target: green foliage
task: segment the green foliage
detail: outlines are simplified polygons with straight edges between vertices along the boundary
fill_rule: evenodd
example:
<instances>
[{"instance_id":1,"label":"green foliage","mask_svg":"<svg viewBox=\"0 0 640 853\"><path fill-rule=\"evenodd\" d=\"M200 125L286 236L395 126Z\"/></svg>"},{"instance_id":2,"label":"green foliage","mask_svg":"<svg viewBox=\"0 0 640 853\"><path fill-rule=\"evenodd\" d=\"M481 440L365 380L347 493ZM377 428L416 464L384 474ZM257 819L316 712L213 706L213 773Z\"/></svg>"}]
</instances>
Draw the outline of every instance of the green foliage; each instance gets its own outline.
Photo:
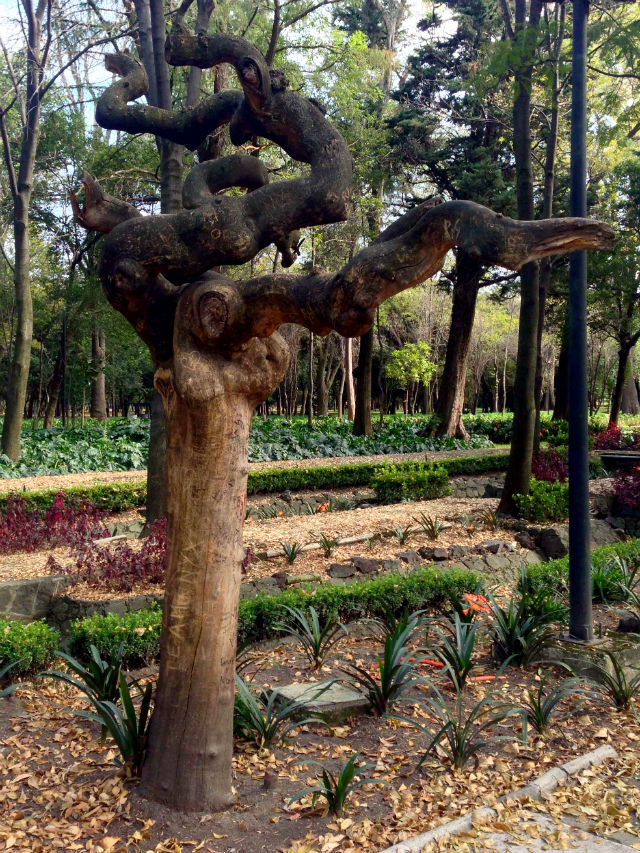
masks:
<instances>
[{"instance_id":1,"label":"green foliage","mask_svg":"<svg viewBox=\"0 0 640 853\"><path fill-rule=\"evenodd\" d=\"M398 540L399 544L404 545L408 540L412 532L413 532L411 526L401 526L399 525L394 527L392 532Z\"/></svg>"},{"instance_id":2,"label":"green foliage","mask_svg":"<svg viewBox=\"0 0 640 853\"><path fill-rule=\"evenodd\" d=\"M89 649L90 655L86 668L81 662L64 652L59 652L59 656L67 665L72 674L68 672L57 670L46 670L40 673L40 677L48 677L72 686L79 690L92 700L116 703L119 697L119 688L122 665L123 643L107 659L103 659L95 646L91 645Z\"/></svg>"},{"instance_id":3,"label":"green foliage","mask_svg":"<svg viewBox=\"0 0 640 853\"><path fill-rule=\"evenodd\" d=\"M444 631L436 624L435 629L441 643L440 647L435 650L435 656L445 664L445 672L451 676L454 681L460 688L464 687L467 678L474 666L474 655L478 624L472 621L463 621L458 613L455 613L453 622L446 625Z\"/></svg>"},{"instance_id":4,"label":"green foliage","mask_svg":"<svg viewBox=\"0 0 640 853\"><path fill-rule=\"evenodd\" d=\"M565 598L568 594L568 557L558 559L528 566L527 571L527 583L530 591ZM640 538L627 541L599 547L591 551L592 566L596 571L604 565L611 557L615 556L623 560L628 573L637 572L640 566Z\"/></svg>"},{"instance_id":5,"label":"green foliage","mask_svg":"<svg viewBox=\"0 0 640 853\"><path fill-rule=\"evenodd\" d=\"M611 667L594 662L590 665L595 675L588 680L602 695L610 699L618 710L627 711L631 709L633 701L640 690L640 672L630 678L626 674L624 666L616 652L604 648L602 652L610 663Z\"/></svg>"},{"instance_id":6,"label":"green foliage","mask_svg":"<svg viewBox=\"0 0 640 853\"><path fill-rule=\"evenodd\" d=\"M414 518L420 529L431 541L436 541L444 524L435 517L429 516L423 512Z\"/></svg>"},{"instance_id":7,"label":"green foliage","mask_svg":"<svg viewBox=\"0 0 640 853\"><path fill-rule=\"evenodd\" d=\"M150 718L149 714L153 691L153 685L149 682L143 691L140 687L141 697L140 711L136 711L127 681L121 672L119 682L119 695L122 709L112 702L99 700L87 693L88 697L94 706L96 713L76 712L77 715L99 722L113 738L120 752L122 762L129 778L139 778L145 756Z\"/></svg>"},{"instance_id":8,"label":"green foliage","mask_svg":"<svg viewBox=\"0 0 640 853\"><path fill-rule=\"evenodd\" d=\"M146 480L134 480L133 481L110 483L106 484L68 487L64 490L65 503L68 505L79 504L83 501L88 501L101 509L112 512L118 512L144 505L146 501ZM19 492L19 496L25 503L27 511L46 510L52 505L55 495L60 493L59 489L45 489ZM11 495L15 496L16 492L0 494L0 511L5 511Z\"/></svg>"},{"instance_id":9,"label":"green foliage","mask_svg":"<svg viewBox=\"0 0 640 853\"><path fill-rule=\"evenodd\" d=\"M421 382L427 384L437 368L436 364L430 360L431 349L423 340L416 344L412 343L406 343L401 348L394 350L389 354L385 369L385 373L390 379L395 380L402 388Z\"/></svg>"},{"instance_id":10,"label":"green foliage","mask_svg":"<svg viewBox=\"0 0 640 853\"><path fill-rule=\"evenodd\" d=\"M0 686L11 677L10 673L16 669L22 662L20 659L9 663L0 667ZM5 698L12 694L20 686L20 682L7 685L0 690L0 699Z\"/></svg>"},{"instance_id":11,"label":"green foliage","mask_svg":"<svg viewBox=\"0 0 640 853\"><path fill-rule=\"evenodd\" d=\"M296 559L302 551L302 545L296 542L291 542L285 541L281 543L284 552L289 564L293 564Z\"/></svg>"},{"instance_id":12,"label":"green foliage","mask_svg":"<svg viewBox=\"0 0 640 853\"><path fill-rule=\"evenodd\" d=\"M26 624L18 621L0 619L0 663L6 676L10 669L12 677L21 677L33 674L53 661L59 646L59 635L57 631L49 626L42 620Z\"/></svg>"},{"instance_id":13,"label":"green foliage","mask_svg":"<svg viewBox=\"0 0 640 853\"><path fill-rule=\"evenodd\" d=\"M319 670L328 652L348 633L344 625L338 621L334 614L330 614L322 621L314 607L309 607L308 614L300 608L290 607L283 604L283 609L289 618L274 627L298 641L309 661L313 669Z\"/></svg>"},{"instance_id":14,"label":"green foliage","mask_svg":"<svg viewBox=\"0 0 640 853\"><path fill-rule=\"evenodd\" d=\"M514 499L520 516L528 520L537 522L556 521L563 521L568 517L569 509L569 486L568 482L561 483L555 482L538 481L533 477L530 482L530 491L528 495L515 494Z\"/></svg>"},{"instance_id":15,"label":"green foliage","mask_svg":"<svg viewBox=\"0 0 640 853\"><path fill-rule=\"evenodd\" d=\"M374 764L367 763L356 765L360 753L356 753L344 763L337 776L315 761L306 761L307 764L320 766L322 773L318 785L306 788L290 800L289 805L298 801L309 794L313 794L312 807L314 807L318 796L326 801L328 812L337 817L343 813L348 795L361 786L372 783L377 783L381 781L373 778L365 778L363 774L374 768Z\"/></svg>"},{"instance_id":16,"label":"green foliage","mask_svg":"<svg viewBox=\"0 0 640 853\"><path fill-rule=\"evenodd\" d=\"M638 565L633 569L629 568L628 562L614 554L603 563L592 567L593 600L605 603L612 601L623 601L629 597L629 591L632 591L637 581Z\"/></svg>"},{"instance_id":17,"label":"green foliage","mask_svg":"<svg viewBox=\"0 0 640 853\"><path fill-rule=\"evenodd\" d=\"M342 669L366 693L373 711L381 716L391 709L397 700L418 680L415 671L416 666L424 657L411 651L408 646L408 641L422 620L422 613L417 612L399 619L390 631L385 635L383 653L382 657L378 659L377 671L373 676L363 667L348 664Z\"/></svg>"},{"instance_id":18,"label":"green foliage","mask_svg":"<svg viewBox=\"0 0 640 853\"><path fill-rule=\"evenodd\" d=\"M414 469L401 469L396 465L388 465L378 471L372 478L370 484L379 499L386 503L405 501L436 499L450 494L447 469L442 466L431 463L420 463Z\"/></svg>"},{"instance_id":19,"label":"green foliage","mask_svg":"<svg viewBox=\"0 0 640 853\"><path fill-rule=\"evenodd\" d=\"M527 722L538 734L545 734L551 725L552 717L556 716L556 722L563 722L583 707L578 703L558 715L560 703L572 696L583 693L583 680L577 677L566 678L550 690L546 690L548 675L544 674L541 678L536 690L527 690L522 706L522 710L526 715Z\"/></svg>"},{"instance_id":20,"label":"green foliage","mask_svg":"<svg viewBox=\"0 0 640 853\"><path fill-rule=\"evenodd\" d=\"M325 557L330 557L333 550L339 543L339 538L335 538L329 537L322 533L318 537L317 542L321 545Z\"/></svg>"},{"instance_id":21,"label":"green foliage","mask_svg":"<svg viewBox=\"0 0 640 853\"><path fill-rule=\"evenodd\" d=\"M514 716L524 717L522 711L507 703L494 701L492 691L488 691L469 711L465 711L462 688L458 683L454 673L450 673L456 693L456 700L452 710L447 700L436 685L432 685L433 696L427 696L423 700L429 710L436 718L438 726L435 731L411 718L395 717L416 727L430 738L429 744L418 765L422 766L432 752L438 747L443 750L451 766L456 769L462 769L481 749L503 740L513 739L512 735L490 735L491 730L508 718ZM526 730L523 725L523 742L526 737Z\"/></svg>"},{"instance_id":22,"label":"green foliage","mask_svg":"<svg viewBox=\"0 0 640 853\"><path fill-rule=\"evenodd\" d=\"M518 597L510 598L506 607L500 606L492 595L488 594L490 605L489 623L492 636L492 649L494 657L499 663L507 662L513 665L524 666L538 659L543 650L552 644L555 634L550 624L561 618L565 608L559 604L549 607L549 597L524 590L519 592Z\"/></svg>"},{"instance_id":23,"label":"green foliage","mask_svg":"<svg viewBox=\"0 0 640 853\"><path fill-rule=\"evenodd\" d=\"M98 614L74 621L70 626L69 641L71 653L81 661L89 661L91 657L91 645L96 648L103 658L113 658L122 644L122 665L128 669L148 664L157 659L159 654L162 613L159 607L155 604L149 609L134 611L122 615L110 613L104 615Z\"/></svg>"},{"instance_id":24,"label":"green foliage","mask_svg":"<svg viewBox=\"0 0 640 853\"><path fill-rule=\"evenodd\" d=\"M277 741L282 742L293 728L313 722L318 723L316 718L301 719L302 703L295 701L284 701L277 697L276 691L268 691L263 688L252 690L240 676L236 676L236 689L234 709L234 737L254 744L258 749L269 748ZM318 695L323 692L323 688L319 688Z\"/></svg>"}]
</instances>

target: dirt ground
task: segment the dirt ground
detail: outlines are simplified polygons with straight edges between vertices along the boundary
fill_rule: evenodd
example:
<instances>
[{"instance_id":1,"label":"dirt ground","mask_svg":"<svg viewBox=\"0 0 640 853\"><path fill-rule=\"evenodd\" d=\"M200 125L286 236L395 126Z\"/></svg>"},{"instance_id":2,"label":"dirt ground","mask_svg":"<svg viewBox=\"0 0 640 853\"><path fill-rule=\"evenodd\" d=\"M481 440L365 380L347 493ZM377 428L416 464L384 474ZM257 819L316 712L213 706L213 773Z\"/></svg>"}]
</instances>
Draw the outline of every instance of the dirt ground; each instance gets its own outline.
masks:
<instances>
[{"instance_id":1,"label":"dirt ground","mask_svg":"<svg viewBox=\"0 0 640 853\"><path fill-rule=\"evenodd\" d=\"M0 849L35 853L80 850L90 853L157 851L219 853L330 853L336 851L371 853L496 800L559 763L608 742L614 746L620 757L606 767L607 789L588 770L564 796L574 813L599 822L608 831L623 828L640 836L637 819L640 807L638 746L640 729L635 716L614 711L606 699L578 695L561 702L555 724L545 737L533 734L522 744L520 718L506 719L490 733L505 738L479 751L463 770L454 771L440 746L418 771L417 766L430 737L406 721L365 715L331 727L306 725L266 749L238 741L234 762L235 805L225 813L180 815L145 799L135 783L127 782L117 770L113 745L99 746L99 725L71 716L70 709L86 709L87 704L74 689L44 683L20 690L14 700L0 700ZM330 653L319 673L312 673L300 650L288 640L258 648L242 675L256 686L345 677L342 667L355 663L373 672L382 641L372 630L357 628ZM353 792L344 815L337 818L324 813L319 802L313 807L310 796L292 805L289 800L317 779L318 770L311 759L336 772L355 751L370 765L365 774L376 781ZM546 668L509 669L497 683L481 680L494 671L486 639L478 650L478 664L463 694L465 713L489 691L495 691L494 701L518 702L528 690L537 690L543 675L550 689L562 676ZM447 678L426 662L416 672L430 681L410 689L393 710L433 731L437 720L423 702L435 680L450 708L456 699ZM425 642L419 631L414 644Z\"/></svg>"}]
</instances>

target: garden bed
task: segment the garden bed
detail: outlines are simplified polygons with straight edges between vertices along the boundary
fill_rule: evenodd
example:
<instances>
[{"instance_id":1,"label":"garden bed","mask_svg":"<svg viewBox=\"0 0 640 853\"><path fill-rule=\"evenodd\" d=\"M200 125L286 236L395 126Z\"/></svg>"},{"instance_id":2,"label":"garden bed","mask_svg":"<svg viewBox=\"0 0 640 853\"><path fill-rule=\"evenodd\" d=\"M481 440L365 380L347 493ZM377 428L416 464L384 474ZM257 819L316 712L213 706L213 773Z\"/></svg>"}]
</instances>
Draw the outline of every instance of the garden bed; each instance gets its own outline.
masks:
<instances>
[{"instance_id":1,"label":"garden bed","mask_svg":"<svg viewBox=\"0 0 640 853\"><path fill-rule=\"evenodd\" d=\"M406 722L366 715L329 727L306 726L266 749L238 741L234 761L234 784L238 803L219 815L180 815L142 798L135 785L125 780L114 765L116 753L112 745L99 746L99 726L70 716L69 709L86 709L88 703L73 689L44 683L21 690L0 713L0 733L2 774L0 832L5 848L43 853L58 849L91 853L148 851L222 853L329 853L333 851L374 852L450 820L477 807L496 804L497 799L565 760L607 743L615 747L620 757L604 771L610 784L605 797L593 771L579 777L571 803L576 812L597 820L609 831L629 826L640 805L640 792L631 780L639 772L638 753L639 730L635 717L612 710L602 699L564 699L558 708L558 717L545 738L533 735L522 745L520 718L505 719L494 732L507 738L480 751L462 770L453 771L442 750L433 754L419 771L416 766L430 738ZM341 667L355 663L372 672L382 643L369 628L360 626L339 643L318 673L312 674L298 648L287 640L259 646L243 673L246 680L273 688L294 681L345 677ZM335 772L356 752L373 765L365 775L377 781L354 792L343 815L335 817L312 808L310 798L291 805L290 800L318 777L312 759ZM517 702L526 690L538 689L542 672L534 665L523 670L509 668L496 683L472 682L463 691L463 705L466 712L494 687L497 701ZM394 710L431 728L436 722L421 703L430 689L425 685L411 688ZM487 677L495 673L486 638L480 645L472 677ZM416 672L439 684L446 704L451 705L456 696L438 670L425 663ZM553 672L547 686L555 686L563 675ZM575 711L566 722L558 722L570 710ZM592 796L596 786L601 797Z\"/></svg>"}]
</instances>

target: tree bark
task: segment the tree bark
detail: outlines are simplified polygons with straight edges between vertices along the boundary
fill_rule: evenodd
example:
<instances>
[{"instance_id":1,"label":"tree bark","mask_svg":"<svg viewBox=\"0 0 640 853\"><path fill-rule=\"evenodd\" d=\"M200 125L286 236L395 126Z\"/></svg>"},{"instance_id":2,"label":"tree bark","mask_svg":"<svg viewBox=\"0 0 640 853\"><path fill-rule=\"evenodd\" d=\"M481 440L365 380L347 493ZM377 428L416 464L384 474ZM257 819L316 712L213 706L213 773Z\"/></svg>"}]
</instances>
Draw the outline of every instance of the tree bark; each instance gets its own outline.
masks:
<instances>
[{"instance_id":1,"label":"tree bark","mask_svg":"<svg viewBox=\"0 0 640 853\"><path fill-rule=\"evenodd\" d=\"M347 391L347 416L349 420L353 421L355 414L355 394L353 374L353 357L352 340L349 338L344 338L344 364L345 380Z\"/></svg>"},{"instance_id":2,"label":"tree bark","mask_svg":"<svg viewBox=\"0 0 640 853\"><path fill-rule=\"evenodd\" d=\"M105 335L102 329L95 329L92 334L92 368L94 372L94 378L92 384L92 388L90 410L91 417L101 421L106 420L107 416L106 389L105 376L104 372L106 360Z\"/></svg>"},{"instance_id":3,"label":"tree bark","mask_svg":"<svg viewBox=\"0 0 640 853\"><path fill-rule=\"evenodd\" d=\"M555 401L553 415L553 420L568 420L568 395L569 381L568 368L569 346L568 328L567 317L565 317L561 345L556 374L555 389Z\"/></svg>"},{"instance_id":4,"label":"tree bark","mask_svg":"<svg viewBox=\"0 0 640 853\"><path fill-rule=\"evenodd\" d=\"M619 342L618 361L618 365L616 374L616 378L612 395L609 422L617 424L619 419L622 401L623 391L627 378L628 370L629 356L632 346L627 340Z\"/></svg>"},{"instance_id":5,"label":"tree bark","mask_svg":"<svg viewBox=\"0 0 640 853\"><path fill-rule=\"evenodd\" d=\"M371 435L373 431L371 415L372 380L372 363L374 336L373 326L370 330L360 337L360 346L358 366L356 372L356 396L353 429L353 434L361 436Z\"/></svg>"},{"instance_id":6,"label":"tree bark","mask_svg":"<svg viewBox=\"0 0 640 853\"><path fill-rule=\"evenodd\" d=\"M623 387L621 401L621 412L625 414L640 414L640 400L635 378L633 372L634 356L635 348L631 348L628 359L628 366Z\"/></svg>"},{"instance_id":7,"label":"tree bark","mask_svg":"<svg viewBox=\"0 0 640 853\"><path fill-rule=\"evenodd\" d=\"M450 326L443 373L441 378L436 411L439 421L435 431L438 436L453 436L464 439L469 437L462 421L464 403L468 355L475 314L477 300L483 268L474 258L460 249L456 254L455 279Z\"/></svg>"},{"instance_id":8,"label":"tree bark","mask_svg":"<svg viewBox=\"0 0 640 853\"><path fill-rule=\"evenodd\" d=\"M53 425L54 420L59 398L60 391L65 371L65 330L63 326L60 343L52 375L47 386L47 400L44 412L44 419L43 428L50 429Z\"/></svg>"}]
</instances>

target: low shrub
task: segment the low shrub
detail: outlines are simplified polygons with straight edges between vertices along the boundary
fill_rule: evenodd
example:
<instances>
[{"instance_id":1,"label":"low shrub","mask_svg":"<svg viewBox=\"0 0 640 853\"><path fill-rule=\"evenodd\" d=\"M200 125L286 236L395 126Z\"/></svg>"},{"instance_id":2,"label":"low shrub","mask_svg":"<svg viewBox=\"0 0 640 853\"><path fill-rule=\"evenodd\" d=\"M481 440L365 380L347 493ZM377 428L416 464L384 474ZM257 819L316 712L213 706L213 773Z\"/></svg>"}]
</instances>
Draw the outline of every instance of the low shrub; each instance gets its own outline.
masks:
<instances>
[{"instance_id":1,"label":"low shrub","mask_svg":"<svg viewBox=\"0 0 640 853\"><path fill-rule=\"evenodd\" d=\"M129 669L149 664L158 658L159 653L162 613L159 606L155 605L153 607L120 615L113 613L103 615L97 614L72 622L70 627L69 642L71 654L82 661L89 661L91 657L91 646L95 646L103 658L114 658L122 643L122 666Z\"/></svg>"},{"instance_id":2,"label":"low shrub","mask_svg":"<svg viewBox=\"0 0 640 853\"><path fill-rule=\"evenodd\" d=\"M86 501L101 510L108 512L118 512L144 505L146 498L146 480L134 480L123 482L117 482L105 484L72 486L65 489L63 493L51 489L34 490L18 493L12 492L0 495L0 511L5 511L12 500L19 497L27 511L41 510L45 512L54 502L57 494L63 494L65 502L68 506L75 506Z\"/></svg>"},{"instance_id":3,"label":"low shrub","mask_svg":"<svg viewBox=\"0 0 640 853\"><path fill-rule=\"evenodd\" d=\"M568 593L568 557L553 560L537 564L532 564L527 567L527 577L528 587L531 591L540 592L564 598ZM607 561L616 556L625 561L630 571L640 566L640 538L627 541L599 547L592 550L591 555L593 568L602 568Z\"/></svg>"},{"instance_id":4,"label":"low shrub","mask_svg":"<svg viewBox=\"0 0 640 853\"><path fill-rule=\"evenodd\" d=\"M444 467L430 463L419 463L414 469L400 469L395 465L386 466L375 473L371 480L370 484L379 499L386 503L391 503L403 501L436 499L450 494L449 477L447 471Z\"/></svg>"},{"instance_id":5,"label":"low shrub","mask_svg":"<svg viewBox=\"0 0 640 853\"><path fill-rule=\"evenodd\" d=\"M133 549L128 542L122 541L109 548L98 545L91 541L86 541L79 545L73 556L74 563L69 566L59 564L51 554L47 562L47 569L54 574L67 574L72 576L74 583L86 582L95 587L117 591L131 591L136 583L163 583L166 571L166 519L160 519L152 524L149 535L138 550Z\"/></svg>"},{"instance_id":6,"label":"low shrub","mask_svg":"<svg viewBox=\"0 0 640 853\"><path fill-rule=\"evenodd\" d=\"M563 521L568 517L569 509L569 489L568 482L545 482L532 478L530 484L530 490L528 495L516 494L514 498L520 516L528 520L537 522L556 521Z\"/></svg>"},{"instance_id":7,"label":"low shrub","mask_svg":"<svg viewBox=\"0 0 640 853\"><path fill-rule=\"evenodd\" d=\"M472 571L452 569L442 573L431 567L423 567L406 576L392 574L343 586L324 585L313 590L291 589L276 595L260 594L256 598L241 601L239 605L238 648L279 634L284 607L299 610L307 615L313 607L322 622L335 617L346 623L364 617L380 617L397 616L442 603L459 601L464 594L482 589L482 578ZM95 646L103 657L112 656L123 642L123 666L130 668L151 662L158 657L162 614L158 606L122 615L113 614L95 615L73 622L70 631L70 652L83 662L89 660L91 644Z\"/></svg>"},{"instance_id":8,"label":"low shrub","mask_svg":"<svg viewBox=\"0 0 640 853\"><path fill-rule=\"evenodd\" d=\"M554 482L564 483L568 477L568 465L555 449L545 451L541 451L534 455L532 462L532 475L537 481Z\"/></svg>"},{"instance_id":9,"label":"low shrub","mask_svg":"<svg viewBox=\"0 0 640 853\"><path fill-rule=\"evenodd\" d=\"M28 508L30 504L18 495L11 495L5 505L3 513L0 517L0 553L5 554L21 551L31 552L45 546L52 547L63 545L78 546L91 540L110 535L102 520L103 514L99 508L87 501L68 501L64 492L57 492L46 510Z\"/></svg>"},{"instance_id":10,"label":"low shrub","mask_svg":"<svg viewBox=\"0 0 640 853\"><path fill-rule=\"evenodd\" d=\"M0 668L11 665L10 676L13 680L35 673L52 662L55 658L59 645L59 635L57 631L49 626L42 620L26 624L18 621L0 619Z\"/></svg>"},{"instance_id":11,"label":"low shrub","mask_svg":"<svg viewBox=\"0 0 640 853\"><path fill-rule=\"evenodd\" d=\"M594 439L594 448L598 450L636 450L640 449L640 432L634 431L630 433L623 433L616 424L610 423L606 430L601 431Z\"/></svg>"}]
</instances>

